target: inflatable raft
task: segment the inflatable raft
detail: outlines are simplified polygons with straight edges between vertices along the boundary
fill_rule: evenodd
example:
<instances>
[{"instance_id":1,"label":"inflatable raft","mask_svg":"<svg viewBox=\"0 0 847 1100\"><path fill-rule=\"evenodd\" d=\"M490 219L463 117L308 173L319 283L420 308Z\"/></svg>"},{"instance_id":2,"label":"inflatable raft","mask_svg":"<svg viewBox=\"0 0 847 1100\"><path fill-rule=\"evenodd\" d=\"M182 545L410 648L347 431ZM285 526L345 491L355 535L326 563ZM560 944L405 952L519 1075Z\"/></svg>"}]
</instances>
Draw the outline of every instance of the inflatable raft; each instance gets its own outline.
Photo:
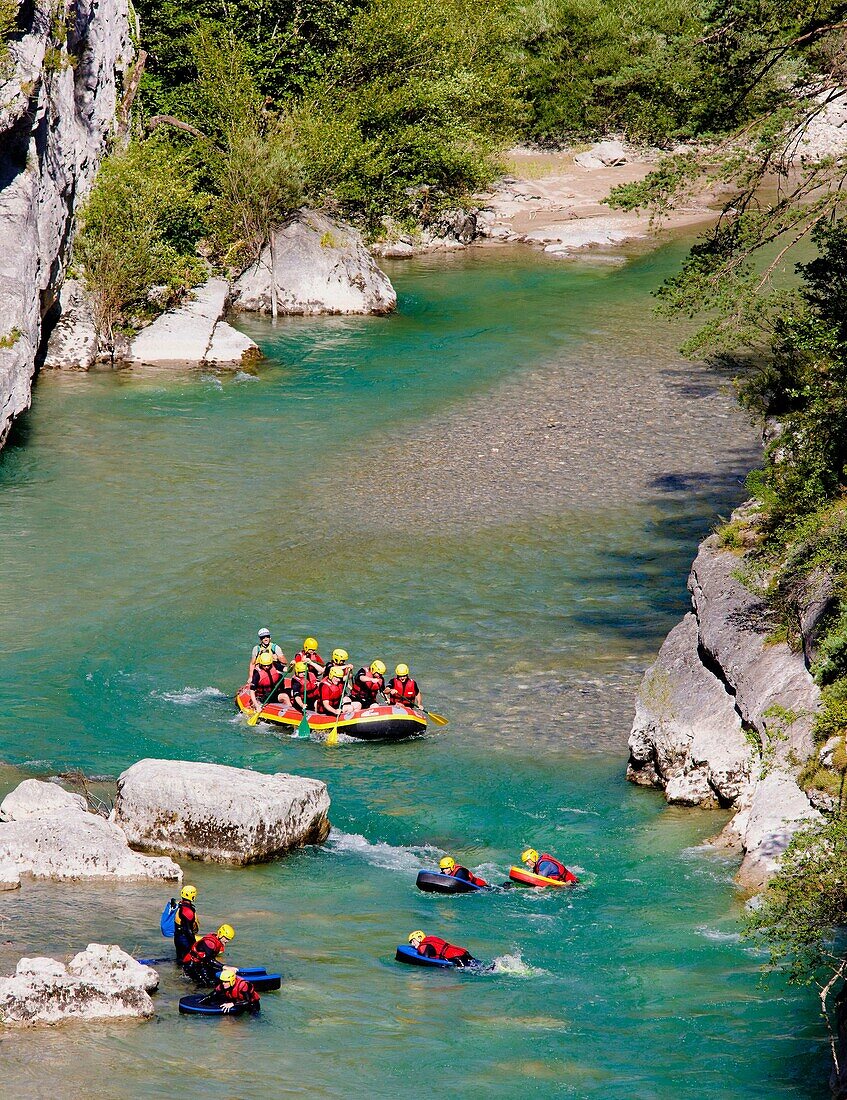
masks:
<instances>
[{"instance_id":1,"label":"inflatable raft","mask_svg":"<svg viewBox=\"0 0 847 1100\"><path fill-rule=\"evenodd\" d=\"M372 706L352 717L344 718L344 711L337 724L339 734L363 740L395 741L422 735L427 730L427 717L421 712L402 705L386 705ZM301 711L272 702L263 707L259 719L284 727L292 734L299 725L303 716ZM308 722L311 731L319 737L327 735L337 723L334 717L308 712ZM235 698L241 712L248 715L253 714L248 689L244 687Z\"/></svg>"},{"instance_id":2,"label":"inflatable raft","mask_svg":"<svg viewBox=\"0 0 847 1100\"><path fill-rule=\"evenodd\" d=\"M452 895L484 891L489 888L485 886L479 886L466 880L440 872L420 871L417 876L416 883L417 888L423 892L447 894Z\"/></svg>"},{"instance_id":3,"label":"inflatable raft","mask_svg":"<svg viewBox=\"0 0 847 1100\"><path fill-rule=\"evenodd\" d=\"M577 877L568 870L568 877L564 880L554 879L531 873L520 867L512 866L509 871L509 878L519 884L534 887L566 887L578 883Z\"/></svg>"},{"instance_id":4,"label":"inflatable raft","mask_svg":"<svg viewBox=\"0 0 847 1100\"><path fill-rule=\"evenodd\" d=\"M401 962L417 966L441 968L457 969L454 963L450 960L427 957L419 954L415 948L410 945L398 945L396 951L395 960Z\"/></svg>"},{"instance_id":5,"label":"inflatable raft","mask_svg":"<svg viewBox=\"0 0 847 1100\"><path fill-rule=\"evenodd\" d=\"M223 1012L222 1006L209 1003L208 994L192 994L181 997L179 1001L179 1012L183 1014L224 1017L241 1015L248 1011L256 1014L259 1010L259 1005L249 1006L245 1004L236 1004L227 1012Z\"/></svg>"}]
</instances>

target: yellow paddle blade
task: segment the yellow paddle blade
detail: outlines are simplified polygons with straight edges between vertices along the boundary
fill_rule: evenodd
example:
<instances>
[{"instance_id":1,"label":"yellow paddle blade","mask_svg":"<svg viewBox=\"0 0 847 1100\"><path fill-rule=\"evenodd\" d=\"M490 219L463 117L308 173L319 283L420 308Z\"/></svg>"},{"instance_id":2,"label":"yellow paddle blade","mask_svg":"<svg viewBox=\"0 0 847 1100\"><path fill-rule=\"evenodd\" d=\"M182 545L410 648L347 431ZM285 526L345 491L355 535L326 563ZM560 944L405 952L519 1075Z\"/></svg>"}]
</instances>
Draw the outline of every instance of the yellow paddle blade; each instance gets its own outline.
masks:
<instances>
[{"instance_id":1,"label":"yellow paddle blade","mask_svg":"<svg viewBox=\"0 0 847 1100\"><path fill-rule=\"evenodd\" d=\"M261 711L254 711L247 720L247 725L252 727L256 725L258 721Z\"/></svg>"},{"instance_id":2,"label":"yellow paddle blade","mask_svg":"<svg viewBox=\"0 0 847 1100\"><path fill-rule=\"evenodd\" d=\"M447 718L437 713L429 711L425 711L430 719L432 719L435 724L441 726L445 726L449 723Z\"/></svg>"},{"instance_id":3,"label":"yellow paddle blade","mask_svg":"<svg viewBox=\"0 0 847 1100\"><path fill-rule=\"evenodd\" d=\"M326 744L331 745L336 745L338 742L338 727L337 723L332 729L327 736L326 740Z\"/></svg>"}]
</instances>

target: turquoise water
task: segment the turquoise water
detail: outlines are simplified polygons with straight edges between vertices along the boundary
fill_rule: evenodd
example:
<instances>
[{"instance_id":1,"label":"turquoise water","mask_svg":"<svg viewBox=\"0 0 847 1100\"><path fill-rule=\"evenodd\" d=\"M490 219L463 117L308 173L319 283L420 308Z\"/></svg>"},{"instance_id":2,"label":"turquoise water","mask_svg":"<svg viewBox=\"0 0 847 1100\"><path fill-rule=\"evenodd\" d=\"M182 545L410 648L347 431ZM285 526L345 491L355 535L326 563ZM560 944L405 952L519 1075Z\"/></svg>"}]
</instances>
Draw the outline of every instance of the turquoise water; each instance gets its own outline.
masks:
<instances>
[{"instance_id":1,"label":"turquoise water","mask_svg":"<svg viewBox=\"0 0 847 1100\"><path fill-rule=\"evenodd\" d=\"M110 777L144 754L301 772L327 780L332 798L330 843L267 866L235 870L188 864L204 926L236 925L235 959L281 967L284 990L265 996L259 1020L197 1021L177 1016L181 979L164 966L155 1023L69 1027L0 1037L9 1090L37 1097L61 1076L67 1096L161 1097L187 1087L209 1097L268 1095L367 1096L810 1097L825 1095L824 1049L811 997L759 979L760 958L739 940L733 865L700 846L725 816L666 808L662 798L624 783L625 748L637 679L685 604L684 577L698 538L743 495L743 474L756 457L752 437L715 376L675 357L676 332L651 317L649 292L681 255L676 244L615 269L563 264L530 252L502 250L392 267L401 305L395 318L254 321L245 326L270 357L252 376L131 372L39 380L33 411L0 459L0 606L3 616L2 759L29 774L49 775L73 767ZM230 695L242 681L256 626L268 624L287 650L313 632L326 652L339 643L360 659L408 660L448 727L416 742L392 746L290 742L234 717ZM70 952L94 940L159 954L158 915L169 892L152 885L62 886L38 882L2 899L0 965L10 969L21 954ZM443 900L416 892L413 875L448 850L498 882L526 844L550 849L581 870L584 886L565 894L521 892ZM393 947L417 926L444 935L498 966L478 976L410 971L393 962Z\"/></svg>"}]
</instances>

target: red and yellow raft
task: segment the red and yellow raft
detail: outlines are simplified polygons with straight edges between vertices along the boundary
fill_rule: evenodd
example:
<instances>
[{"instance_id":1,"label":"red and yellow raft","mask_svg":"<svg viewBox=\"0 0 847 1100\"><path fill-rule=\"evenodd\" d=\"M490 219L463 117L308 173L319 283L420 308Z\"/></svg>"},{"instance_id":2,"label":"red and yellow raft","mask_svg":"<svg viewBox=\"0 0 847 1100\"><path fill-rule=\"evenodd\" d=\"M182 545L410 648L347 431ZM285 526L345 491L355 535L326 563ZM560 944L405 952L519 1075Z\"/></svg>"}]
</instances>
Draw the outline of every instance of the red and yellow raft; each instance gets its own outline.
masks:
<instances>
[{"instance_id":1,"label":"red and yellow raft","mask_svg":"<svg viewBox=\"0 0 847 1100\"><path fill-rule=\"evenodd\" d=\"M570 872L571 878L564 880L554 879L532 873L521 867L511 866L509 872L509 878L520 884L535 887L567 887L577 883L579 879Z\"/></svg>"},{"instance_id":2,"label":"red and yellow raft","mask_svg":"<svg viewBox=\"0 0 847 1100\"><path fill-rule=\"evenodd\" d=\"M343 714L338 723L338 732L347 736L364 740L396 741L422 735L427 730L427 719L424 713L402 705L376 705L347 718ZM291 733L299 726L303 716L300 711L277 703L264 705L259 720L290 728ZM334 717L308 712L309 729L319 736L327 734L337 723ZM241 712L249 715L253 713L248 690L245 686L236 696L236 702Z\"/></svg>"}]
</instances>

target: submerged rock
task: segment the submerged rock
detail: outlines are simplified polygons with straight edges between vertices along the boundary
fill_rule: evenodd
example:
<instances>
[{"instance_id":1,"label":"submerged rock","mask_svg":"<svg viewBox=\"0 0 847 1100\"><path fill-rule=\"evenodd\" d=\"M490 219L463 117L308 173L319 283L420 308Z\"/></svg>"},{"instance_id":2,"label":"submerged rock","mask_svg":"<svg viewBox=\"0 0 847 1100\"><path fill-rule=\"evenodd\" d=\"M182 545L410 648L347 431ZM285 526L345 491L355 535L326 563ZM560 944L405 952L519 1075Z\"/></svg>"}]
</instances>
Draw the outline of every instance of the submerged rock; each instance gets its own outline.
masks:
<instances>
[{"instance_id":1,"label":"submerged rock","mask_svg":"<svg viewBox=\"0 0 847 1100\"><path fill-rule=\"evenodd\" d=\"M86 879L116 878L136 880L180 881L183 872L170 858L142 855L132 851L125 835L116 824L88 811L80 796L70 794L54 784L28 779L6 797L1 808L4 819L0 826L0 866L14 868L16 874L64 881Z\"/></svg>"},{"instance_id":2,"label":"submerged rock","mask_svg":"<svg viewBox=\"0 0 847 1100\"><path fill-rule=\"evenodd\" d=\"M0 1023L7 1026L30 1026L59 1023L69 1019L87 1020L125 1018L150 1018L155 1012L149 993L158 987L159 979L156 971L139 963L117 946L90 944L86 950L75 955L67 965L48 957L23 958L18 962L14 977L0 977Z\"/></svg>"},{"instance_id":3,"label":"submerged rock","mask_svg":"<svg viewBox=\"0 0 847 1100\"><path fill-rule=\"evenodd\" d=\"M303 209L274 235L273 255L279 312L283 314L387 314L396 308L396 294L388 278L377 265L357 230L320 212ZM271 281L272 265L271 247L267 245L257 262L248 267L235 283L233 307L238 310L268 313L272 311Z\"/></svg>"},{"instance_id":4,"label":"submerged rock","mask_svg":"<svg viewBox=\"0 0 847 1100\"><path fill-rule=\"evenodd\" d=\"M143 850L186 856L200 860L238 864L246 864L270 860L295 847L323 841L330 831L327 817L330 801L324 782L283 773L268 775L245 769L196 762L147 759L133 765L119 777L114 817L133 845Z\"/></svg>"}]
</instances>

